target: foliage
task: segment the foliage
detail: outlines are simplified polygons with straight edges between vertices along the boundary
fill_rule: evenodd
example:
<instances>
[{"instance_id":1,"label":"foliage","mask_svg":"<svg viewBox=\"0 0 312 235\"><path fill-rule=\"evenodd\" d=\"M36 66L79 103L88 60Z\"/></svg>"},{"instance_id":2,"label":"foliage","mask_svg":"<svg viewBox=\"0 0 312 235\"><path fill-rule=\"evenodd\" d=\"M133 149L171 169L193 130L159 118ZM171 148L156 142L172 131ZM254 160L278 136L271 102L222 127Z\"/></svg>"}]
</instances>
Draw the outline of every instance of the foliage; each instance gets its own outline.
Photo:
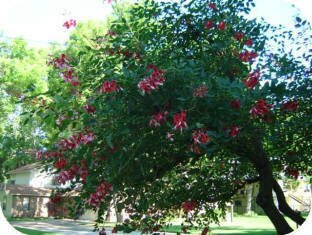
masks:
<instances>
[{"instance_id":1,"label":"foliage","mask_svg":"<svg viewBox=\"0 0 312 235\"><path fill-rule=\"evenodd\" d=\"M119 210L125 209L130 215L130 220L116 228L129 231L136 229L143 231L157 230L168 222L179 211L183 210L183 228L200 225L206 226L224 216L225 206L235 192L249 181L258 177L258 173L248 157L257 153L253 140L261 142L268 155L276 175L283 170L294 176L300 171L310 173L311 151L302 151L310 146L311 110L310 102L311 74L303 61L312 57L297 58L291 54L281 50L271 51L266 47L268 38L265 32L275 29L269 25L245 18L254 2L250 0L237 0L219 1L214 4L201 0L158 2L146 0L130 5L120 3L114 5L114 13L106 26L107 32L96 30L85 37L82 29L78 29L73 35L66 50L58 53L50 60L49 85L50 93L45 106L33 113L42 117L40 125L49 130L47 148L39 151L37 156L56 167L59 183L70 181L74 184L81 183L81 198L77 205L98 210L99 218L97 222L101 222L103 213L113 200ZM277 48L283 48L288 33L269 36L276 39ZM292 43L295 37L290 33L289 39ZM294 155L299 157L289 157L290 152Z\"/></svg>"},{"instance_id":2,"label":"foliage","mask_svg":"<svg viewBox=\"0 0 312 235\"><path fill-rule=\"evenodd\" d=\"M34 151L38 146L39 141L42 137L37 125L36 120L26 121L20 114L28 112L32 106L38 103L37 95L47 91L47 84L45 80L47 76L45 62L46 54L44 50L38 49L30 49L24 40L20 39L16 39L10 42L0 41L0 76L1 80L0 87L0 105L1 109L0 120L0 172L0 180L3 180L6 172L17 167L34 161ZM22 99L25 102L21 103Z\"/></svg>"}]
</instances>

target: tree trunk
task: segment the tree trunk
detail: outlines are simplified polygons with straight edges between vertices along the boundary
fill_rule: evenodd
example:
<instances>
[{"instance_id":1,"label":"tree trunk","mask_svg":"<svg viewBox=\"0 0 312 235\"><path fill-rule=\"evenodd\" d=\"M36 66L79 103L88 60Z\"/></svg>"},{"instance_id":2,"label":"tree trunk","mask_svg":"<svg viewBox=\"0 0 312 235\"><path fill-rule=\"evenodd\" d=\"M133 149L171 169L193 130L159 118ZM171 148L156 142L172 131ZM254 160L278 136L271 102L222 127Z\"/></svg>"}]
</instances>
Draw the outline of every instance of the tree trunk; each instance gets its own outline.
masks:
<instances>
[{"instance_id":1,"label":"tree trunk","mask_svg":"<svg viewBox=\"0 0 312 235\"><path fill-rule=\"evenodd\" d=\"M301 225L304 223L305 220L302 216L301 218L300 212L295 211L290 207L286 201L284 194L281 187L280 186L276 180L274 180L273 183L273 188L276 194L278 201L278 206L280 211L285 215L291 219L298 224Z\"/></svg>"},{"instance_id":2,"label":"tree trunk","mask_svg":"<svg viewBox=\"0 0 312 235\"><path fill-rule=\"evenodd\" d=\"M253 186L253 184L247 184L246 187L246 201L245 214L247 215L251 215L252 198Z\"/></svg>"},{"instance_id":3,"label":"tree trunk","mask_svg":"<svg viewBox=\"0 0 312 235\"><path fill-rule=\"evenodd\" d=\"M253 154L249 155L249 159L255 167L258 173L260 178L259 185L259 192L256 201L258 205L262 208L273 224L276 230L278 235L282 235L287 234L292 232L293 230L289 225L283 216L276 207L274 203L272 189L273 191L273 184L274 182L272 170L270 163L263 149L261 140L255 135L253 140L251 144L254 149Z\"/></svg>"}]
</instances>

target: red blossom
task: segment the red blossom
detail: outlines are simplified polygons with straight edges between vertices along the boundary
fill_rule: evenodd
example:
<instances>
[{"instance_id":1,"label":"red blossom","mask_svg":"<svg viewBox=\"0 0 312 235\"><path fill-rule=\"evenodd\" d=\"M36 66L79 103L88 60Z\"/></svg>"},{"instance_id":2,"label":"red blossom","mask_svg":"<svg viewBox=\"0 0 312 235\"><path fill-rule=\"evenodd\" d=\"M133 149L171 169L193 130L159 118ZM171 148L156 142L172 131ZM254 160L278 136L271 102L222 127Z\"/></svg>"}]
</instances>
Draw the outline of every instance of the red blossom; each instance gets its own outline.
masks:
<instances>
[{"instance_id":1,"label":"red blossom","mask_svg":"<svg viewBox=\"0 0 312 235\"><path fill-rule=\"evenodd\" d=\"M179 130L182 132L183 129L187 128L186 118L187 114L186 111L182 111L182 112L174 114L173 121L175 131L176 130L178 129Z\"/></svg>"},{"instance_id":2,"label":"red blossom","mask_svg":"<svg viewBox=\"0 0 312 235\"><path fill-rule=\"evenodd\" d=\"M70 21L65 21L63 25L63 27L67 28L68 29L71 27L76 27L77 23L76 24L76 20L72 19L68 20Z\"/></svg>"},{"instance_id":3,"label":"red blossom","mask_svg":"<svg viewBox=\"0 0 312 235\"><path fill-rule=\"evenodd\" d=\"M189 212L193 210L194 210L197 205L198 204L194 201L187 201L182 203L182 207L184 211Z\"/></svg>"},{"instance_id":4,"label":"red blossom","mask_svg":"<svg viewBox=\"0 0 312 235\"><path fill-rule=\"evenodd\" d=\"M149 70L153 70L152 74L148 77L144 79L138 83L138 88L144 93L150 94L151 92L151 90L155 90L158 89L158 86L162 86L164 83L165 79L164 75L164 71L160 69L153 65L150 65L146 68Z\"/></svg>"},{"instance_id":5,"label":"red blossom","mask_svg":"<svg viewBox=\"0 0 312 235\"><path fill-rule=\"evenodd\" d=\"M202 98L206 96L208 92L208 87L205 85L203 85L199 87L194 90L193 95L194 97L198 97Z\"/></svg>"},{"instance_id":6,"label":"red blossom","mask_svg":"<svg viewBox=\"0 0 312 235\"><path fill-rule=\"evenodd\" d=\"M229 131L229 135L234 138L235 137L237 136L240 130L241 129L237 126L232 126L230 130Z\"/></svg>"},{"instance_id":7,"label":"red blossom","mask_svg":"<svg viewBox=\"0 0 312 235\"><path fill-rule=\"evenodd\" d=\"M291 111L291 112L296 110L298 107L298 101L296 100L292 101L289 101L283 104L282 106L282 110L284 111L288 110L286 111Z\"/></svg>"},{"instance_id":8,"label":"red blossom","mask_svg":"<svg viewBox=\"0 0 312 235\"><path fill-rule=\"evenodd\" d=\"M88 114L89 113L94 114L96 112L96 108L94 106L90 105L85 105L84 108Z\"/></svg>"},{"instance_id":9,"label":"red blossom","mask_svg":"<svg viewBox=\"0 0 312 235\"><path fill-rule=\"evenodd\" d=\"M259 117L263 117L271 111L269 110L273 107L272 106L271 104L267 104L265 100L261 99L259 99L256 104L250 111L251 114L253 118Z\"/></svg>"},{"instance_id":10,"label":"red blossom","mask_svg":"<svg viewBox=\"0 0 312 235\"><path fill-rule=\"evenodd\" d=\"M225 21L224 23L223 21L219 23L217 27L219 30L224 30L226 27Z\"/></svg>"},{"instance_id":11,"label":"red blossom","mask_svg":"<svg viewBox=\"0 0 312 235\"><path fill-rule=\"evenodd\" d=\"M218 9L214 3L210 3L208 4L209 8L213 9L214 11L218 11Z\"/></svg>"},{"instance_id":12,"label":"red blossom","mask_svg":"<svg viewBox=\"0 0 312 235\"><path fill-rule=\"evenodd\" d=\"M286 172L287 174L291 176L295 179L299 179L298 178L300 174L298 170L293 168L287 167Z\"/></svg>"},{"instance_id":13,"label":"red blossom","mask_svg":"<svg viewBox=\"0 0 312 235\"><path fill-rule=\"evenodd\" d=\"M61 54L61 56L50 60L48 63L48 65L53 65L54 68L65 69L63 68L68 68L70 67L68 63L69 61L66 55L65 54Z\"/></svg>"},{"instance_id":14,"label":"red blossom","mask_svg":"<svg viewBox=\"0 0 312 235\"><path fill-rule=\"evenodd\" d=\"M210 138L204 131L200 130L195 130L197 131L193 131L192 139L194 142L194 144L205 144L209 142L210 140Z\"/></svg>"},{"instance_id":15,"label":"red blossom","mask_svg":"<svg viewBox=\"0 0 312 235\"><path fill-rule=\"evenodd\" d=\"M160 112L156 114L153 115L149 123L150 126L153 127L157 127L165 123L166 119L166 115L168 115L168 112L166 111L164 112Z\"/></svg>"},{"instance_id":16,"label":"red blossom","mask_svg":"<svg viewBox=\"0 0 312 235\"><path fill-rule=\"evenodd\" d=\"M243 43L248 46L252 46L253 44L253 40L252 39L248 39Z\"/></svg>"},{"instance_id":17,"label":"red blossom","mask_svg":"<svg viewBox=\"0 0 312 235\"><path fill-rule=\"evenodd\" d=\"M239 32L235 32L233 36L237 41L241 41L244 37L244 33Z\"/></svg>"},{"instance_id":18,"label":"red blossom","mask_svg":"<svg viewBox=\"0 0 312 235\"><path fill-rule=\"evenodd\" d=\"M121 90L122 88L116 85L116 81L114 80L112 81L104 81L102 85L101 90L104 93L110 93L116 91L117 91L117 92Z\"/></svg>"},{"instance_id":19,"label":"red blossom","mask_svg":"<svg viewBox=\"0 0 312 235\"><path fill-rule=\"evenodd\" d=\"M251 62L258 56L256 52L252 51L248 52L250 51L243 51L245 52L241 52L238 57L240 61L241 60L243 62Z\"/></svg>"},{"instance_id":20,"label":"red blossom","mask_svg":"<svg viewBox=\"0 0 312 235\"><path fill-rule=\"evenodd\" d=\"M215 25L213 21L210 20L208 21L204 24L204 28L206 29L210 29L214 27L214 25Z\"/></svg>"},{"instance_id":21,"label":"red blossom","mask_svg":"<svg viewBox=\"0 0 312 235\"><path fill-rule=\"evenodd\" d=\"M239 109L241 105L240 100L239 99L235 99L231 101L230 104L233 109Z\"/></svg>"},{"instance_id":22,"label":"red blossom","mask_svg":"<svg viewBox=\"0 0 312 235\"><path fill-rule=\"evenodd\" d=\"M64 167L65 167L67 163L66 159L62 158L60 159L56 162L54 163L54 167L58 169L64 169Z\"/></svg>"},{"instance_id":23,"label":"red blossom","mask_svg":"<svg viewBox=\"0 0 312 235\"><path fill-rule=\"evenodd\" d=\"M248 80L244 79L243 82L247 88L248 87L249 89L253 89L259 82L260 75L261 75L259 70L257 70L253 72L248 74Z\"/></svg>"},{"instance_id":24,"label":"red blossom","mask_svg":"<svg viewBox=\"0 0 312 235\"><path fill-rule=\"evenodd\" d=\"M91 193L90 197L88 201L89 205L93 207L98 207L100 204L104 199L111 189L111 185L105 181L102 181L102 182L97 188L95 193Z\"/></svg>"}]
</instances>

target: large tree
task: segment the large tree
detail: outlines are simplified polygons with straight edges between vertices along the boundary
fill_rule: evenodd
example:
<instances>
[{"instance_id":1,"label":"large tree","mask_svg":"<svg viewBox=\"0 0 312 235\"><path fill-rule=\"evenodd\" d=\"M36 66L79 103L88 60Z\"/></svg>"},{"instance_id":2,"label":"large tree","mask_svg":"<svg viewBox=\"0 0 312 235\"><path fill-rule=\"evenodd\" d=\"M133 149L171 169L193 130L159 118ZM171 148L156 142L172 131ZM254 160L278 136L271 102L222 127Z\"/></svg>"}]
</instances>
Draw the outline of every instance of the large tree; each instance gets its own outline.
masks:
<instances>
[{"instance_id":1,"label":"large tree","mask_svg":"<svg viewBox=\"0 0 312 235\"><path fill-rule=\"evenodd\" d=\"M126 209L131 218L117 229L138 229L145 231L158 229L176 215L177 210L183 208L185 221L182 226L206 226L224 216L226 204L236 192L246 184L258 181L260 186L257 201L274 225L278 234L285 234L292 231L283 214L301 225L305 220L287 205L283 192L276 180L281 171L295 178L299 172L311 174L311 119L311 71L305 62L312 58L308 51L299 56L285 49L285 42L289 45L297 40L296 35L246 17L254 4L252 0L205 1L201 0L156 2L151 0L144 0L131 5L121 3L114 5L114 14L103 27L108 29L105 34L97 30L87 36L78 30L71 39L67 49L50 60L51 69L49 77L50 96L43 108L35 107L35 114L44 115L41 125L54 130L48 137L50 144L37 153L38 158L54 163L60 184L70 181L82 184L79 206L98 210L100 223L103 213L113 200L119 210ZM298 29L309 30L307 23L298 18ZM279 208L273 203L273 190L277 196Z\"/></svg>"}]
</instances>

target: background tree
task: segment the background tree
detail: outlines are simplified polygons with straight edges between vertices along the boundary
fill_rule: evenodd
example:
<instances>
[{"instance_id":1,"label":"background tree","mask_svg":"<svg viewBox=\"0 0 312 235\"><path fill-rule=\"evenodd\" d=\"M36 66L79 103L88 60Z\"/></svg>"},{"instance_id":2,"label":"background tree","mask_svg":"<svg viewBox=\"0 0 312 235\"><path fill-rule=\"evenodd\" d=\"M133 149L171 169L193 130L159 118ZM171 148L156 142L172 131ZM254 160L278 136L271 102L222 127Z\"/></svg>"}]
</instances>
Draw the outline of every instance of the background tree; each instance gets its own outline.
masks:
<instances>
[{"instance_id":1,"label":"background tree","mask_svg":"<svg viewBox=\"0 0 312 235\"><path fill-rule=\"evenodd\" d=\"M157 2L146 0L130 5L121 3L114 5L114 14L107 24L108 31L104 33L98 31L88 39L77 32L63 53L58 53L50 60L49 87L50 92L46 106L35 113L46 116L39 125L53 129L47 137L48 151L43 149L37 153L38 158L54 163L60 184L70 181L74 184L82 183L81 198L77 205L98 210L100 223L106 207L114 200L118 210L125 209L130 215L130 219L115 229L150 231L160 229L182 208L184 212L183 230L193 226L206 226L224 216L226 204L236 192L247 184L259 181L260 186L257 201L275 226L278 234L285 234L292 231L282 213L301 225L305 220L289 207L282 191L276 180L280 172L284 171L296 178L299 172L311 174L311 153L302 151L310 146L311 110L310 104L311 70L306 63L312 57L308 52L300 57L284 50L285 41L295 42L297 36L290 32L280 33L279 29L255 20L247 20L245 16L254 4L252 0L233 0L213 2L198 0L171 2ZM273 189L278 197L279 209L274 204L272 193ZM270 38L276 41L276 50L271 50ZM301 22L299 28L310 29ZM276 31L268 36L268 30ZM294 157L288 156L295 151Z\"/></svg>"},{"instance_id":2,"label":"background tree","mask_svg":"<svg viewBox=\"0 0 312 235\"><path fill-rule=\"evenodd\" d=\"M36 161L34 157L35 149L37 149L42 138L43 134L40 130L35 119L26 121L21 114L29 112L32 107L37 104L41 105L36 95L47 92L47 85L46 81L47 77L46 59L47 55L44 49L33 49L29 48L24 40L20 39L16 39L11 41L0 41L0 106L1 110L0 117L0 170L0 181L4 180L5 174L7 171L31 162Z\"/></svg>"}]
</instances>

